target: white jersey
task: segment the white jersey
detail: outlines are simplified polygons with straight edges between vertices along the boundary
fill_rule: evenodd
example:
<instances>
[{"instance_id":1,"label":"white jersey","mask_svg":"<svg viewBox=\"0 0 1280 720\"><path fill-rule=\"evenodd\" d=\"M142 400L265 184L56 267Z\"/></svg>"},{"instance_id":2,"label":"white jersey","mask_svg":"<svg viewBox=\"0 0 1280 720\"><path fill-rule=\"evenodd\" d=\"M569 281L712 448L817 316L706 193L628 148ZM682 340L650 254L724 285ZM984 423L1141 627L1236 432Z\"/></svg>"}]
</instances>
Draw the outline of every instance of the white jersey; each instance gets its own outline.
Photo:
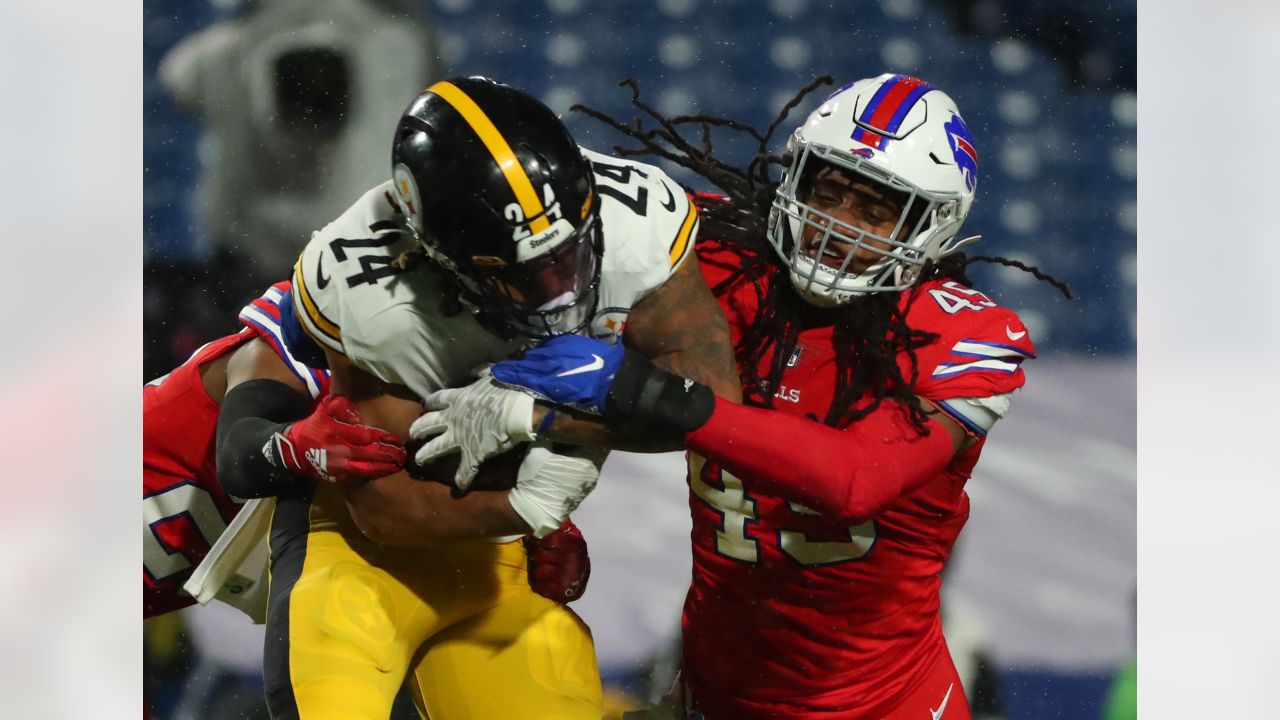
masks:
<instances>
[{"instance_id":1,"label":"white jersey","mask_svg":"<svg viewBox=\"0 0 1280 720\"><path fill-rule=\"evenodd\" d=\"M344 355L349 361L384 381L405 386L421 397L440 389L468 384L474 368L509 355L526 341L501 339L483 329L469 312L446 315L445 293L455 291L435 269L400 270L392 262L415 245L415 239L402 229L391 180L370 190L336 220L314 234L294 266L293 293L295 315L305 330L320 346ZM607 156L583 149L594 170L604 248L597 309L588 330L592 336L613 342L620 336L631 308L670 277L692 253L698 213L680 186L652 165Z\"/></svg>"}]
</instances>

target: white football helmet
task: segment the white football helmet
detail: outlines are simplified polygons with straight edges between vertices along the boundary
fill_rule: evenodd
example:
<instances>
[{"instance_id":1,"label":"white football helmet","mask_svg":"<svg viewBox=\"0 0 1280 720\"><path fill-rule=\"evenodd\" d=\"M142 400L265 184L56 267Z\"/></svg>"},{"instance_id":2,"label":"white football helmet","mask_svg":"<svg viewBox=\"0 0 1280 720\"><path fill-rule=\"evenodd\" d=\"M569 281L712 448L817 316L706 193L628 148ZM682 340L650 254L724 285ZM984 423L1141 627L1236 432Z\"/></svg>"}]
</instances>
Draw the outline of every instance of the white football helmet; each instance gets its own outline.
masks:
<instances>
[{"instance_id":1,"label":"white football helmet","mask_svg":"<svg viewBox=\"0 0 1280 720\"><path fill-rule=\"evenodd\" d=\"M925 263L941 257L978 238L954 239L970 210L976 185L978 158L971 135L952 98L928 83L906 75L885 74L848 84L830 95L791 136L785 149L789 164L778 187L769 218L768 238L790 270L791 283L808 302L822 306L844 305L866 293L901 290L913 285ZM840 221L806 204L816 172L826 165L835 166L850 177L887 187L907 198L892 233L887 238ZM860 248L864 259L869 250L878 257L860 273L851 264ZM806 227L817 229L817 241L806 244L801 242ZM820 262L825 254L843 258L835 268L836 259Z\"/></svg>"}]
</instances>

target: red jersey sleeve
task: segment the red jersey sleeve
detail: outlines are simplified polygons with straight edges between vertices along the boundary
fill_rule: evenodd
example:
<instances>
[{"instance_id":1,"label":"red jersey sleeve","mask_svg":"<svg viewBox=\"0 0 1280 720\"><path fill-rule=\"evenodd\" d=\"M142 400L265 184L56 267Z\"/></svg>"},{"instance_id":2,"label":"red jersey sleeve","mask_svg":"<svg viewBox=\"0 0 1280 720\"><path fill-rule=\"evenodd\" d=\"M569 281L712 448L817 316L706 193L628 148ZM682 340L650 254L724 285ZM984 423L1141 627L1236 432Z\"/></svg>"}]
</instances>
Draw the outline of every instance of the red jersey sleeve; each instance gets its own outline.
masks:
<instances>
[{"instance_id":1,"label":"red jersey sleeve","mask_svg":"<svg viewBox=\"0 0 1280 720\"><path fill-rule=\"evenodd\" d=\"M708 422L685 437L688 449L715 463L767 493L792 499L818 512L854 524L875 516L900 497L931 479L946 467L955 453L950 436L935 420L928 423L929 434L923 436L911 425L904 407L888 402L865 417L841 430L779 411L738 405L717 397L715 410Z\"/></svg>"}]
</instances>

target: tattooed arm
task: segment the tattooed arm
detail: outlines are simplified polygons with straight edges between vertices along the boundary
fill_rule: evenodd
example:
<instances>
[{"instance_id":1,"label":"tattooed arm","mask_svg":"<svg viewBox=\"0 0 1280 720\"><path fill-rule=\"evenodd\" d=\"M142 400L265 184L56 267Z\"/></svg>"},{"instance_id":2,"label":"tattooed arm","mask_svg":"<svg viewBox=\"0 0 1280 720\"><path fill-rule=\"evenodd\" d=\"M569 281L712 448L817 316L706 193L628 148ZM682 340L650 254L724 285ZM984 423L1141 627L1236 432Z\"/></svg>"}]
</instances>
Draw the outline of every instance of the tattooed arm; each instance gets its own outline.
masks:
<instances>
[{"instance_id":1,"label":"tattooed arm","mask_svg":"<svg viewBox=\"0 0 1280 720\"><path fill-rule=\"evenodd\" d=\"M681 267L660 287L635 305L628 318L623 340L628 347L652 359L657 365L678 375L695 380L712 388L716 395L736 403L741 402L741 389L735 363L727 320L703 279L695 253L691 252ZM597 420L561 413L554 419L550 432L552 440L573 444L605 446L614 449L642 452L660 452L680 450L684 447L676 438L656 438L650 433L622 427L607 427ZM535 411L534 426L540 423L545 410L540 407Z\"/></svg>"}]
</instances>

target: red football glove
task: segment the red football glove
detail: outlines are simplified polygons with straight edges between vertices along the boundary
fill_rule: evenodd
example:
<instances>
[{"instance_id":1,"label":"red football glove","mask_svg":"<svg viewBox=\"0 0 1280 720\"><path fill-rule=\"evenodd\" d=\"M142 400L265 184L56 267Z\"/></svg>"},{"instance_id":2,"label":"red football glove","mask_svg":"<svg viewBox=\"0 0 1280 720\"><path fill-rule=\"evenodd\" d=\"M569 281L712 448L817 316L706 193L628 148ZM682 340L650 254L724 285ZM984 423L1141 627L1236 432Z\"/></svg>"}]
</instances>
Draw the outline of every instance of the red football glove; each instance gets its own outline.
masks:
<instances>
[{"instance_id":1,"label":"red football glove","mask_svg":"<svg viewBox=\"0 0 1280 720\"><path fill-rule=\"evenodd\" d=\"M585 591L590 573L590 564L586 542L580 531L570 519L566 519L558 530L539 540L530 534L523 539L528 557L528 573L530 586L538 594L557 602L568 603L580 598Z\"/></svg>"},{"instance_id":2,"label":"red football glove","mask_svg":"<svg viewBox=\"0 0 1280 720\"><path fill-rule=\"evenodd\" d=\"M308 417L288 425L283 432L274 433L268 445L271 462L296 474L326 482L339 482L369 480L396 472L405 463L406 451L397 437L383 430L362 424L359 413L351 400L343 396L330 395L323 398Z\"/></svg>"}]
</instances>

